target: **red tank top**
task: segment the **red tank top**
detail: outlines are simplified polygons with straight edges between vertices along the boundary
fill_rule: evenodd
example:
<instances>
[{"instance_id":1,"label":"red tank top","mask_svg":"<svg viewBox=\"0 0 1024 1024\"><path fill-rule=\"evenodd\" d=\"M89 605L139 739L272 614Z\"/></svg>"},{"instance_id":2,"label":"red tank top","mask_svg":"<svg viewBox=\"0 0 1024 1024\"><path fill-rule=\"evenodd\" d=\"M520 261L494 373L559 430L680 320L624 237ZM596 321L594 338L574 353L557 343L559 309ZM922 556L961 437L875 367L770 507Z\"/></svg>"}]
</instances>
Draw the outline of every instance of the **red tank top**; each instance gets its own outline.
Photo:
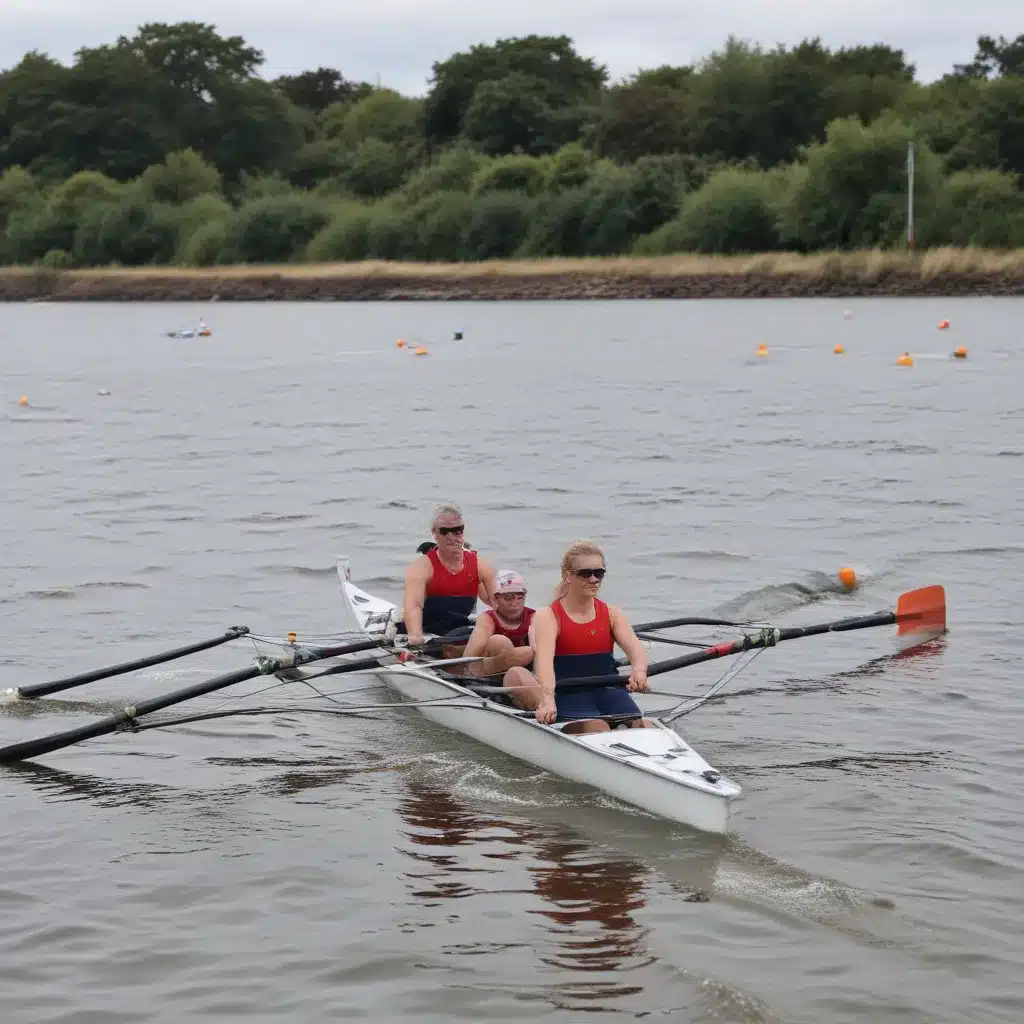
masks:
<instances>
[{"instance_id":1,"label":"red tank top","mask_svg":"<svg viewBox=\"0 0 1024 1024\"><path fill-rule=\"evenodd\" d=\"M555 647L555 657L600 654L612 654L614 646L607 603L595 598L595 617L586 623L579 623L570 618L563 608L560 600L555 601L551 606L558 623L558 634Z\"/></svg>"},{"instance_id":2,"label":"red tank top","mask_svg":"<svg viewBox=\"0 0 1024 1024\"><path fill-rule=\"evenodd\" d=\"M477 598L479 581L477 555L475 551L465 550L463 556L463 565L460 571L453 573L442 564L435 548L426 553L432 565L432 574L426 589L426 597L444 597Z\"/></svg>"},{"instance_id":3,"label":"red tank top","mask_svg":"<svg viewBox=\"0 0 1024 1024\"><path fill-rule=\"evenodd\" d=\"M504 625L493 610L489 609L485 612L491 619L494 630L494 634L504 636L511 640L515 647L528 646L528 633L535 611L531 608L524 608L524 612L520 623L514 627L508 627Z\"/></svg>"}]
</instances>

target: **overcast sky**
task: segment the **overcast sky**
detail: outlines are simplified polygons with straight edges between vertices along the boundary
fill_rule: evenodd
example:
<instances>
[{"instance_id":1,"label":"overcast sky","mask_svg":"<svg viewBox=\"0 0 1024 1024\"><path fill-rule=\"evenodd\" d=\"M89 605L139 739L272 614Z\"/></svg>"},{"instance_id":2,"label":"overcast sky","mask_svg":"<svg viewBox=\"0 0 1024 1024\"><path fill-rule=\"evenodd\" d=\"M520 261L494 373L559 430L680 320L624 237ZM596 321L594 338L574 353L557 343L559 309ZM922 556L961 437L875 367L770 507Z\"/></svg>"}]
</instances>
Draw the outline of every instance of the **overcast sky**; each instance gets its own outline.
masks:
<instances>
[{"instance_id":1,"label":"overcast sky","mask_svg":"<svg viewBox=\"0 0 1024 1024\"><path fill-rule=\"evenodd\" d=\"M978 35L1015 37L1024 31L1024 2L1017 0L691 0L481 0L151 0L0 0L0 68L10 67L32 48L69 63L78 46L104 44L148 21L198 20L214 24L223 35L240 35L266 55L263 73L269 77L324 66L339 68L349 79L377 81L409 94L423 94L433 63L475 43L528 34L566 34L574 39L578 50L606 65L614 80L644 67L695 62L721 46L729 34L768 46L819 36L830 48L879 42L903 49L923 82L933 80L973 56Z\"/></svg>"}]
</instances>

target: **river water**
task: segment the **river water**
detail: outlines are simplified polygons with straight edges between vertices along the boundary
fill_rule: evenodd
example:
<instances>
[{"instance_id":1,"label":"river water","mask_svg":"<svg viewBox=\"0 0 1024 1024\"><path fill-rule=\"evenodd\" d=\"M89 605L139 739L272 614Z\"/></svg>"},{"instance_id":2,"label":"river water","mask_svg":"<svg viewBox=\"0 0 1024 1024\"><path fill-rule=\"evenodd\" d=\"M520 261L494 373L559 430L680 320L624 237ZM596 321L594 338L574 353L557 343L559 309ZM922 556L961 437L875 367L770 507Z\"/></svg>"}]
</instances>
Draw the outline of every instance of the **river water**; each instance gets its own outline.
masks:
<instances>
[{"instance_id":1,"label":"river water","mask_svg":"<svg viewBox=\"0 0 1024 1024\"><path fill-rule=\"evenodd\" d=\"M397 598L402 572L440 499L462 503L472 545L527 576L535 605L549 596L562 548L579 535L602 541L610 570L602 593L636 621L678 614L726 614L792 624L892 608L902 590L942 582L949 598L949 635L909 656L895 657L890 629L804 639L756 657L718 701L682 720L681 732L745 790L727 839L667 823L545 774L399 710L368 718L248 717L107 737L0 770L0 1007L5 1022L296 1021L582 1021L644 1018L688 1022L986 1022L1024 1019L1019 581L1024 570L1024 375L1020 345L1024 301L960 300L251 305L25 305L0 308L3 483L0 687L48 679L213 636L237 622L271 635L332 633L342 627L333 558L345 552L367 588ZM131 701L252 662L252 644L243 642L43 699L0 704L0 744L69 728ZM661 688L697 694L724 671L721 663L658 677ZM203 315L213 337L176 341L161 335ZM341 677L335 690L380 699L365 677ZM859 590L841 594L835 574L845 564L859 571Z\"/></svg>"}]
</instances>

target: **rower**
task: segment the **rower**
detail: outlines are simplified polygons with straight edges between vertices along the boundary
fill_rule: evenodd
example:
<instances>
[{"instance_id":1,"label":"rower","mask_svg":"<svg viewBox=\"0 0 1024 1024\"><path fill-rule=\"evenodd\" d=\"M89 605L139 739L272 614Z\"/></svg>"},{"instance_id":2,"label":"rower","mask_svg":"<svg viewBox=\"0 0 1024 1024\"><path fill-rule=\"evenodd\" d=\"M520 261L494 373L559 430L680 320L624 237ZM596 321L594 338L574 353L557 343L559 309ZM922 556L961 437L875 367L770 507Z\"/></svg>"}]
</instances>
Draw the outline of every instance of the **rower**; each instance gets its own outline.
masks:
<instances>
[{"instance_id":1,"label":"rower","mask_svg":"<svg viewBox=\"0 0 1024 1024\"><path fill-rule=\"evenodd\" d=\"M628 722L631 728L650 726L628 692L647 691L647 653L621 610L596 598L606 572L604 554L594 542L582 540L571 545L561 561L562 579L552 606L539 610L534 617L534 674L518 667L509 670L504 686L539 685L543 695L536 708L536 720L544 725L560 720L571 722L562 729L568 733L602 732L611 729L607 718ZM613 676L617 674L613 651L615 643L626 653L631 669L627 685L558 690L557 681L594 676Z\"/></svg>"},{"instance_id":2,"label":"rower","mask_svg":"<svg viewBox=\"0 0 1024 1024\"><path fill-rule=\"evenodd\" d=\"M480 657L484 660L467 665L468 674L475 676L499 676L510 681L511 685L517 685L517 678L508 671L516 667L529 668L533 659L531 624L536 611L525 604L527 589L523 576L512 570L504 570L496 575L494 594L494 607L478 616L475 626L463 653L464 657ZM527 684L525 688L518 688L508 694L516 705L528 710L535 710L542 694L536 684Z\"/></svg>"},{"instance_id":3,"label":"rower","mask_svg":"<svg viewBox=\"0 0 1024 1024\"><path fill-rule=\"evenodd\" d=\"M425 632L443 636L456 630L460 632L458 650L462 646L478 598L490 606L494 584L494 568L488 561L464 546L464 522L461 510L455 504L442 504L435 510L431 525L434 545L412 563L406 573L404 595L404 624L409 646L423 644ZM445 657L459 656L446 650Z\"/></svg>"}]
</instances>

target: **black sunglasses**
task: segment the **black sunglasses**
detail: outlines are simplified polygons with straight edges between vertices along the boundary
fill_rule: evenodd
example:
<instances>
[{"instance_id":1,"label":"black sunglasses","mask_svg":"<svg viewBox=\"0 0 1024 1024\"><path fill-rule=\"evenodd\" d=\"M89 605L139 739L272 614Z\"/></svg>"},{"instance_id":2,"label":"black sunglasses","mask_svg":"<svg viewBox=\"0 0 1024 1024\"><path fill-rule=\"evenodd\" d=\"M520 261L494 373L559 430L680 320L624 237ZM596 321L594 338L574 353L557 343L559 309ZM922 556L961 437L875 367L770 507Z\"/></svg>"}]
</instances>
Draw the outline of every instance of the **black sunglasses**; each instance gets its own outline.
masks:
<instances>
[{"instance_id":1,"label":"black sunglasses","mask_svg":"<svg viewBox=\"0 0 1024 1024\"><path fill-rule=\"evenodd\" d=\"M582 568L572 570L573 574L579 578L593 578L598 580L602 580L607 572L606 568L602 567L598 568Z\"/></svg>"},{"instance_id":2,"label":"black sunglasses","mask_svg":"<svg viewBox=\"0 0 1024 1024\"><path fill-rule=\"evenodd\" d=\"M450 527L437 527L438 533L443 536L453 535L460 535L464 534L464 523L463 525Z\"/></svg>"}]
</instances>

